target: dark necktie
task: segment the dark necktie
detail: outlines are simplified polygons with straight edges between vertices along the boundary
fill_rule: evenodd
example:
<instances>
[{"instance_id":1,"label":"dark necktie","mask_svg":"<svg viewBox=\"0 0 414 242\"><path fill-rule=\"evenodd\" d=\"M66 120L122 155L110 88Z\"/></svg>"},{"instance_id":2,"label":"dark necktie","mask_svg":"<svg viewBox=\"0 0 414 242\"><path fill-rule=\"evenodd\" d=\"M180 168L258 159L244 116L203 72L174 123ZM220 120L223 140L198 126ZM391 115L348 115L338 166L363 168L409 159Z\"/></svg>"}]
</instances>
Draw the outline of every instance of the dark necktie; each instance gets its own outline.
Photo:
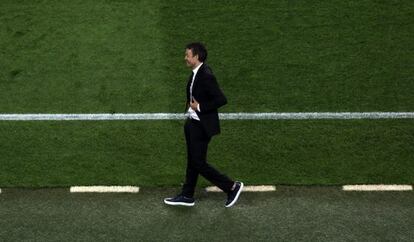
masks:
<instances>
[{"instance_id":1,"label":"dark necktie","mask_svg":"<svg viewBox=\"0 0 414 242\"><path fill-rule=\"evenodd\" d=\"M193 81L194 73L193 71L190 78L190 83L191 81L190 86L190 102L191 102L193 97L192 94L194 83Z\"/></svg>"}]
</instances>

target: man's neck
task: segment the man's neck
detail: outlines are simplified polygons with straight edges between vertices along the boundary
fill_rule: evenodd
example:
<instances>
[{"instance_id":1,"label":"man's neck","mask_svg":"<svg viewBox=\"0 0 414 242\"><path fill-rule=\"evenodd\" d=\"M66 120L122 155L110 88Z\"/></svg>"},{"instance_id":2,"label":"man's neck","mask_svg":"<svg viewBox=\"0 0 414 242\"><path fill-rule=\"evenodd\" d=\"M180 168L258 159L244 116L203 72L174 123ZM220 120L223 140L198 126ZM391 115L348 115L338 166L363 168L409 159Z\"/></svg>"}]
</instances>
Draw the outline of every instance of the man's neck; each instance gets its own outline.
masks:
<instances>
[{"instance_id":1,"label":"man's neck","mask_svg":"<svg viewBox=\"0 0 414 242\"><path fill-rule=\"evenodd\" d=\"M193 70L194 70L200 67L203 63L204 62L199 62L199 63L195 65L192 69Z\"/></svg>"}]
</instances>

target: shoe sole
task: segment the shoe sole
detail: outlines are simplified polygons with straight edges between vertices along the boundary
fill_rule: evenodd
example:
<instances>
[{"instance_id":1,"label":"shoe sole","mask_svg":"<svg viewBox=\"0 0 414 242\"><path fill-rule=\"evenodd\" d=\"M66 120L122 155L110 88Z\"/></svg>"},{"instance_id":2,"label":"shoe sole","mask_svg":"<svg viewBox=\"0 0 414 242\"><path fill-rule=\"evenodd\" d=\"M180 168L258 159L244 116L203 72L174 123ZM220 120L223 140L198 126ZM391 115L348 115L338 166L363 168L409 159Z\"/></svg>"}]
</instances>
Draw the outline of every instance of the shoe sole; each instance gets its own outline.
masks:
<instances>
[{"instance_id":1,"label":"shoe sole","mask_svg":"<svg viewBox=\"0 0 414 242\"><path fill-rule=\"evenodd\" d=\"M240 188L233 201L229 204L224 207L227 207L228 208L232 206L236 203L241 192L244 186L243 182L240 182L241 184Z\"/></svg>"},{"instance_id":2,"label":"shoe sole","mask_svg":"<svg viewBox=\"0 0 414 242\"><path fill-rule=\"evenodd\" d=\"M164 200L164 203L169 205L178 206L194 206L195 203L194 202L192 203L176 202L171 202Z\"/></svg>"}]
</instances>

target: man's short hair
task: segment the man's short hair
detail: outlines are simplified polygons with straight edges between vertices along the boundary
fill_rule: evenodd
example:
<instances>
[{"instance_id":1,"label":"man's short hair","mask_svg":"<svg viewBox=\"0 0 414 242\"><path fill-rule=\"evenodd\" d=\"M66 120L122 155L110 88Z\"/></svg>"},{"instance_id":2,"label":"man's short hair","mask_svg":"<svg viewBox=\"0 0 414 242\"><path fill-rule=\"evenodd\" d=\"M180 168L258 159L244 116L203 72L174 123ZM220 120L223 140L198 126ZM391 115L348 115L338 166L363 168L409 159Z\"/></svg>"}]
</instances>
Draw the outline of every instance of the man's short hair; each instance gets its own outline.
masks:
<instances>
[{"instance_id":1,"label":"man's short hair","mask_svg":"<svg viewBox=\"0 0 414 242\"><path fill-rule=\"evenodd\" d=\"M196 42L188 44L187 43L186 49L191 49L193 56L197 55L200 62L204 62L207 58L207 51L205 47L202 43Z\"/></svg>"}]
</instances>

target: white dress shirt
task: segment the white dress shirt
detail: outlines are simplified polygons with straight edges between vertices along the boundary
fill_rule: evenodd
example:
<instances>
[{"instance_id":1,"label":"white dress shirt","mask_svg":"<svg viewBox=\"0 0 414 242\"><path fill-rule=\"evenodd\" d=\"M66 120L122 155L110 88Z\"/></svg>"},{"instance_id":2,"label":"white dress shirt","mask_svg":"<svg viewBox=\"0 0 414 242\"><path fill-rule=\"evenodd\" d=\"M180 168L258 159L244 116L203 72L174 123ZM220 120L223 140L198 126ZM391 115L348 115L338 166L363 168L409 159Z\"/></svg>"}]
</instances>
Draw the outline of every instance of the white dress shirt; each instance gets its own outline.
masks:
<instances>
[{"instance_id":1,"label":"white dress shirt","mask_svg":"<svg viewBox=\"0 0 414 242\"><path fill-rule=\"evenodd\" d=\"M197 73L199 69L203 63L202 61L202 63L197 66L197 67L192 70L193 71L193 75L192 80L190 87L190 104L191 102L193 97L192 94L192 90L195 78ZM200 119L195 111L190 106L187 113L187 117L200 121ZM197 109L200 113L200 106L198 103L197 108Z\"/></svg>"}]
</instances>

